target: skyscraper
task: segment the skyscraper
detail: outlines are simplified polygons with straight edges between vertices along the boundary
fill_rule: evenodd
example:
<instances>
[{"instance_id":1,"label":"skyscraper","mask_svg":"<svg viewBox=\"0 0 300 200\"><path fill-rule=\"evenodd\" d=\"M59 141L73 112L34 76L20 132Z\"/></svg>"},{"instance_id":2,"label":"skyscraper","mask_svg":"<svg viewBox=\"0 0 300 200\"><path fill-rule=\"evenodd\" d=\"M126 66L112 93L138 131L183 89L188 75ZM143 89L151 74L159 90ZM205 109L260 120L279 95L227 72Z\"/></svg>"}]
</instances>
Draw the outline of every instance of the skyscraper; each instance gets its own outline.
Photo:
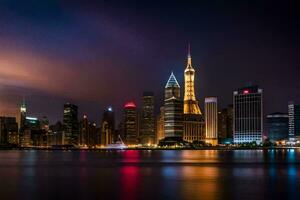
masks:
<instances>
[{"instance_id":1,"label":"skyscraper","mask_svg":"<svg viewBox=\"0 0 300 200\"><path fill-rule=\"evenodd\" d=\"M25 128L26 118L26 114L27 110L25 102L25 100L23 100L23 101L20 108L20 132L23 132L21 131Z\"/></svg>"},{"instance_id":2,"label":"skyscraper","mask_svg":"<svg viewBox=\"0 0 300 200\"><path fill-rule=\"evenodd\" d=\"M165 97L164 104L165 114L164 118L165 120L164 127L165 133L165 137L172 137L181 138L182 140L183 134L183 107L182 102L180 98L180 87L173 73L174 72L172 72L165 87Z\"/></svg>"},{"instance_id":3,"label":"skyscraper","mask_svg":"<svg viewBox=\"0 0 300 200\"><path fill-rule=\"evenodd\" d=\"M233 105L229 105L228 107L223 109L218 112L218 137L221 143L227 143L227 144L232 142L233 132Z\"/></svg>"},{"instance_id":4,"label":"skyscraper","mask_svg":"<svg viewBox=\"0 0 300 200\"><path fill-rule=\"evenodd\" d=\"M205 98L205 126L206 132L205 130L206 135L205 139L206 143L209 143L213 145L217 145L218 143L218 113L217 98L215 97L207 97L209 98Z\"/></svg>"},{"instance_id":5,"label":"skyscraper","mask_svg":"<svg viewBox=\"0 0 300 200\"><path fill-rule=\"evenodd\" d=\"M15 117L0 117L0 144L12 144L17 145L18 143L18 125Z\"/></svg>"},{"instance_id":6,"label":"skyscraper","mask_svg":"<svg viewBox=\"0 0 300 200\"><path fill-rule=\"evenodd\" d=\"M164 108L163 105L160 109L160 111L159 116L158 114L156 121L157 119L156 125L157 123L156 128L156 144L158 144L160 140L161 140L165 137L164 133L165 135L164 126Z\"/></svg>"},{"instance_id":7,"label":"skyscraper","mask_svg":"<svg viewBox=\"0 0 300 200\"><path fill-rule=\"evenodd\" d=\"M234 91L233 95L234 117L234 131L233 133L234 143L244 143L251 142L255 141L257 143L262 143L263 121L263 90L255 86L250 86L248 87L241 88L236 91Z\"/></svg>"},{"instance_id":8,"label":"skyscraper","mask_svg":"<svg viewBox=\"0 0 300 200\"><path fill-rule=\"evenodd\" d=\"M184 75L185 86L184 95L184 114L193 114L200 115L201 113L198 103L196 100L194 85L195 77L195 71L193 67L192 66L192 60L190 52L190 47L189 47L187 63L186 70L185 68Z\"/></svg>"},{"instance_id":9,"label":"skyscraper","mask_svg":"<svg viewBox=\"0 0 300 200\"><path fill-rule=\"evenodd\" d=\"M79 126L79 144L83 146L87 145L88 147L89 143L89 124L88 117L87 115L83 115L83 119L80 121Z\"/></svg>"},{"instance_id":10,"label":"skyscraper","mask_svg":"<svg viewBox=\"0 0 300 200\"><path fill-rule=\"evenodd\" d=\"M295 103L293 102L289 102L288 107L289 125L289 139L293 141L294 140L300 140L300 105L295 105Z\"/></svg>"},{"instance_id":11,"label":"skyscraper","mask_svg":"<svg viewBox=\"0 0 300 200\"><path fill-rule=\"evenodd\" d=\"M19 144L22 144L24 139L24 132L26 124L26 114L27 110L24 98L23 101L20 107L20 117L19 132Z\"/></svg>"},{"instance_id":12,"label":"skyscraper","mask_svg":"<svg viewBox=\"0 0 300 200\"><path fill-rule=\"evenodd\" d=\"M195 78L195 71L193 67L192 66L192 60L190 52L190 47L189 47L187 60L187 64L186 68L184 72L184 79L185 83L184 98L183 120L183 139L188 142L199 141L204 139L204 122L202 114L200 108L196 99L194 84Z\"/></svg>"},{"instance_id":13,"label":"skyscraper","mask_svg":"<svg viewBox=\"0 0 300 200\"><path fill-rule=\"evenodd\" d=\"M79 131L78 122L78 108L76 105L68 103L67 102L64 106L63 122L64 130L64 137L63 144L68 145L74 144L78 144Z\"/></svg>"},{"instance_id":14,"label":"skyscraper","mask_svg":"<svg viewBox=\"0 0 300 200\"><path fill-rule=\"evenodd\" d=\"M154 109L154 96L153 92L145 92L143 93L142 102L142 107L140 119L141 124L140 131L140 136L141 144L154 144L155 142L155 128Z\"/></svg>"},{"instance_id":15,"label":"skyscraper","mask_svg":"<svg viewBox=\"0 0 300 200\"><path fill-rule=\"evenodd\" d=\"M101 145L105 145L104 146L112 143L112 142L117 140L118 136L116 135L115 134L115 122L114 113L112 107L108 107L104 112L102 117L101 128L101 137L100 142L101 140Z\"/></svg>"},{"instance_id":16,"label":"skyscraper","mask_svg":"<svg viewBox=\"0 0 300 200\"><path fill-rule=\"evenodd\" d=\"M283 113L277 113L279 112L275 113L274 113L267 115L266 121L267 135L270 141L272 142L276 142L276 141L288 139L288 126L289 118L287 114Z\"/></svg>"},{"instance_id":17,"label":"skyscraper","mask_svg":"<svg viewBox=\"0 0 300 200\"><path fill-rule=\"evenodd\" d=\"M136 106L134 102L127 102L124 106L123 127L124 125L124 137L127 145L136 145L138 142L138 137L137 130L138 132L137 117L137 113Z\"/></svg>"}]
</instances>

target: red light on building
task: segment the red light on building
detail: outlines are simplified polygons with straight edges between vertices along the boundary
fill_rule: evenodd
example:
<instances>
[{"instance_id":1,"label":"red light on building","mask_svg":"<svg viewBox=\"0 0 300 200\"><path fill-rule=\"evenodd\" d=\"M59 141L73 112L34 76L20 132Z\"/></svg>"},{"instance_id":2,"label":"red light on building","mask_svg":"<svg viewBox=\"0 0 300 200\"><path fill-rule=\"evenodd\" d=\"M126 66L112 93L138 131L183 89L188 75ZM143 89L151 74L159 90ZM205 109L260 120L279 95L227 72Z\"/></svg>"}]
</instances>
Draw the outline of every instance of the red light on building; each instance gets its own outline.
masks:
<instances>
[{"instance_id":1,"label":"red light on building","mask_svg":"<svg viewBox=\"0 0 300 200\"><path fill-rule=\"evenodd\" d=\"M124 108L136 108L136 106L134 102L127 102L124 106Z\"/></svg>"},{"instance_id":2,"label":"red light on building","mask_svg":"<svg viewBox=\"0 0 300 200\"><path fill-rule=\"evenodd\" d=\"M249 94L249 90L245 90L244 89L243 94Z\"/></svg>"}]
</instances>

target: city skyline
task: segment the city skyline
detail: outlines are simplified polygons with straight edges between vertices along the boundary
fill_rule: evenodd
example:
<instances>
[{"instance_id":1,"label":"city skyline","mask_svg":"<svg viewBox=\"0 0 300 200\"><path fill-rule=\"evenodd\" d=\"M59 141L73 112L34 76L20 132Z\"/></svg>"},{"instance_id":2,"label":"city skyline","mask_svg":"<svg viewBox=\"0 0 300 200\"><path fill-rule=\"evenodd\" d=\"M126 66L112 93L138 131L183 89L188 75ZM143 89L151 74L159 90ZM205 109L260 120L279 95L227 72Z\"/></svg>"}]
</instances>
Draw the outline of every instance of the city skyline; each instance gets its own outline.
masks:
<instances>
[{"instance_id":1,"label":"city skyline","mask_svg":"<svg viewBox=\"0 0 300 200\"><path fill-rule=\"evenodd\" d=\"M47 116L53 124L62 118L63 103L70 102L78 105L80 116L86 114L94 121L99 122L103 110L108 106L113 106L118 117L121 113L123 103L129 100L134 100L140 108L140 98L143 91L153 91L156 98L156 114L163 100L163 91L161 87L172 69L183 86L183 70L186 65L187 44L191 43L194 67L197 72L195 83L196 97L203 111L205 96L217 96L220 104L219 108L225 107L232 102L232 91L251 81L264 89L265 113L286 112L286 103L292 100L298 102L300 98L298 91L300 84L297 80L299 58L295 55L299 48L297 36L299 32L298 16L291 6L273 2L272 9L264 10L269 4L265 2L261 3L253 2L246 6L242 3L235 4L199 3L188 4L176 2L171 7L166 3L161 3L161 7L164 11L153 17L152 13L158 9L150 3L126 3L121 6L114 2L106 3L74 3L72 6L54 1L22 3L14 1L6 1L0 6L2 27L0 41L0 115L10 114L17 115L23 97L27 98L29 114L38 117ZM139 8L145 8L143 15L139 18ZM107 84L112 88L107 90Z\"/></svg>"}]
</instances>

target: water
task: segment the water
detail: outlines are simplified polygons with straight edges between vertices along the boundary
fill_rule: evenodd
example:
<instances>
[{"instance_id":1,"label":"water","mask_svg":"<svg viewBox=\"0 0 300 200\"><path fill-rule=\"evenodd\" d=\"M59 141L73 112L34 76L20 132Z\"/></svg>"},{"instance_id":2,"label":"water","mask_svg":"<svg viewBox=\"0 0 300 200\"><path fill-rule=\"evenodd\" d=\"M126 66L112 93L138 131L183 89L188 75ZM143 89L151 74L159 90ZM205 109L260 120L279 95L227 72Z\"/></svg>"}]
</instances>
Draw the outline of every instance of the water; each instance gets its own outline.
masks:
<instances>
[{"instance_id":1,"label":"water","mask_svg":"<svg viewBox=\"0 0 300 200\"><path fill-rule=\"evenodd\" d=\"M291 150L246 150L226 151L204 150L195 151L191 150L179 151L137 151L133 150L121 151L101 151L97 152L79 151L0 151L0 199L7 199L121 199L128 200L141 199L145 200L152 199L225 199L300 199L300 149Z\"/></svg>"}]
</instances>

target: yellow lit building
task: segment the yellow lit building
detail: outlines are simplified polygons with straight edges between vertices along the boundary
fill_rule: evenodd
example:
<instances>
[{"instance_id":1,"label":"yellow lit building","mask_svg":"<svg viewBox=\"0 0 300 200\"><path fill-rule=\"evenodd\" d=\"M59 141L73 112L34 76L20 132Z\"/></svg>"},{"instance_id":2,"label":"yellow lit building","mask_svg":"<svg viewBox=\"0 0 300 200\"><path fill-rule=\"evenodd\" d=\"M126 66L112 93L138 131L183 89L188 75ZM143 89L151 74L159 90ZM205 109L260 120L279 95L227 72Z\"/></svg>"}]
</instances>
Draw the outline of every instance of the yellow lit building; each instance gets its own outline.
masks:
<instances>
[{"instance_id":1,"label":"yellow lit building","mask_svg":"<svg viewBox=\"0 0 300 200\"><path fill-rule=\"evenodd\" d=\"M193 67L192 66L192 61L190 53L190 50L189 50L187 62L187 66L184 72L185 89L184 92L184 114L194 114L199 115L201 114L201 110L200 109L197 101L196 101L194 85L195 75L195 71Z\"/></svg>"},{"instance_id":2,"label":"yellow lit building","mask_svg":"<svg viewBox=\"0 0 300 200\"><path fill-rule=\"evenodd\" d=\"M196 100L194 84L195 78L195 71L193 67L192 66L192 59L190 53L190 49L189 49L186 68L184 72L185 89L184 92L184 117L183 115L184 121L183 120L184 131L183 138L184 140L189 142L198 141L204 140L205 135L204 133L205 129L205 125L201 111L197 100Z\"/></svg>"},{"instance_id":3,"label":"yellow lit building","mask_svg":"<svg viewBox=\"0 0 300 200\"><path fill-rule=\"evenodd\" d=\"M218 143L218 117L217 98L215 97L207 97L209 98L205 98L205 122L206 126L205 131L206 135L205 139L206 143L209 143L213 145L217 145Z\"/></svg>"}]
</instances>

